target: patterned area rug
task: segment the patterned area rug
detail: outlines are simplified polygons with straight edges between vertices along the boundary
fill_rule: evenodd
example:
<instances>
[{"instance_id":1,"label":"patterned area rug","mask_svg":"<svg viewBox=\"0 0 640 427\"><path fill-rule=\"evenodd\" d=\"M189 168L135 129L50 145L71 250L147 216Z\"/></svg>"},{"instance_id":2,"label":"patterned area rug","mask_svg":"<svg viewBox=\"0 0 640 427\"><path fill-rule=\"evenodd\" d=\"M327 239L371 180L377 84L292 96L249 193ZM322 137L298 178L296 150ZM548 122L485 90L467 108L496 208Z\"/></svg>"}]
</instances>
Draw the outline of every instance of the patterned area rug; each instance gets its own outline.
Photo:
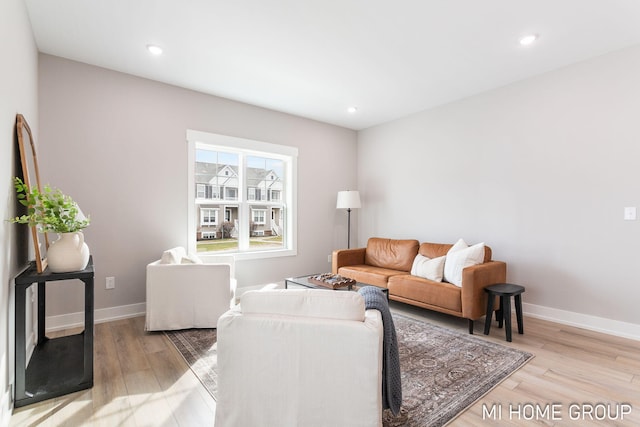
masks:
<instances>
[{"instance_id":1,"label":"patterned area rug","mask_svg":"<svg viewBox=\"0 0 640 427\"><path fill-rule=\"evenodd\" d=\"M462 333L399 315L393 314L397 334L402 375L403 402L401 412L396 418L386 410L382 420L385 427L405 426L409 427L442 426L446 424L532 358L532 354L491 342L479 337ZM183 356L201 382L215 399L217 391L216 382L216 329L195 329L165 332L167 336Z\"/></svg>"}]
</instances>

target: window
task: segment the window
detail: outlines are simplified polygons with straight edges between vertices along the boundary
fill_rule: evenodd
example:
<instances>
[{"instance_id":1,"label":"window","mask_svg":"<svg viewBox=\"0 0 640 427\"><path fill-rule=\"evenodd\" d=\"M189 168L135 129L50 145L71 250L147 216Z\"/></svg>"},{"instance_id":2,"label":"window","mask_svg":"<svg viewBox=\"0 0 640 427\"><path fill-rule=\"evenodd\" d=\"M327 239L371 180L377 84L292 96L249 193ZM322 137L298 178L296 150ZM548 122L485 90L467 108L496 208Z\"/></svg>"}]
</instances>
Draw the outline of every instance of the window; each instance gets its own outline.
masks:
<instances>
[{"instance_id":1,"label":"window","mask_svg":"<svg viewBox=\"0 0 640 427\"><path fill-rule=\"evenodd\" d=\"M206 196L206 185L202 184L197 184L197 190L196 188L197 196L195 197L200 198L205 198Z\"/></svg>"},{"instance_id":2,"label":"window","mask_svg":"<svg viewBox=\"0 0 640 427\"><path fill-rule=\"evenodd\" d=\"M203 199L218 199L219 197L218 187L207 184L196 184L196 198Z\"/></svg>"},{"instance_id":3,"label":"window","mask_svg":"<svg viewBox=\"0 0 640 427\"><path fill-rule=\"evenodd\" d=\"M259 224L265 224L266 222L265 220L266 210L260 209L261 210L255 209L252 210L253 221L254 223Z\"/></svg>"},{"instance_id":4,"label":"window","mask_svg":"<svg viewBox=\"0 0 640 427\"><path fill-rule=\"evenodd\" d=\"M294 255L296 250L295 238L296 204L295 196L297 155L297 148L195 131L187 131L189 151L189 211L188 228L190 249L200 253L221 252L234 253L238 259L260 257Z\"/></svg>"},{"instance_id":5,"label":"window","mask_svg":"<svg viewBox=\"0 0 640 427\"><path fill-rule=\"evenodd\" d=\"M206 208L200 208L201 218L201 223L200 221L201 226L213 226L217 225L217 219L218 209Z\"/></svg>"}]
</instances>

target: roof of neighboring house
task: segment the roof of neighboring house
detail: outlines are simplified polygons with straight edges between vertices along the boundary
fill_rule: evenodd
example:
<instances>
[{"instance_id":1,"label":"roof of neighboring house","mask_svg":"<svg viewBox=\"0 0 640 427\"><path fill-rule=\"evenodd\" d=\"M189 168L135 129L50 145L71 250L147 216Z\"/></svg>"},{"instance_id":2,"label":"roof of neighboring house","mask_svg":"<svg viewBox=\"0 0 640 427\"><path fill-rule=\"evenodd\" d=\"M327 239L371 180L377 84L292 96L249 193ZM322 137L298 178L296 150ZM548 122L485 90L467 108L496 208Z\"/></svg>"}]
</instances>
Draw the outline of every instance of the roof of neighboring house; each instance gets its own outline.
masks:
<instances>
[{"instance_id":1,"label":"roof of neighboring house","mask_svg":"<svg viewBox=\"0 0 640 427\"><path fill-rule=\"evenodd\" d=\"M208 184L211 183L212 179L217 176L223 178L237 178L238 174L238 166L232 165L208 163L204 162L195 162L195 182L200 184L204 183ZM280 178L276 172L272 170L267 170L259 168L246 167L247 182L255 184L265 181L268 176L273 175L275 179L267 181L279 182ZM233 174L228 176L222 175L225 169L229 170Z\"/></svg>"}]
</instances>

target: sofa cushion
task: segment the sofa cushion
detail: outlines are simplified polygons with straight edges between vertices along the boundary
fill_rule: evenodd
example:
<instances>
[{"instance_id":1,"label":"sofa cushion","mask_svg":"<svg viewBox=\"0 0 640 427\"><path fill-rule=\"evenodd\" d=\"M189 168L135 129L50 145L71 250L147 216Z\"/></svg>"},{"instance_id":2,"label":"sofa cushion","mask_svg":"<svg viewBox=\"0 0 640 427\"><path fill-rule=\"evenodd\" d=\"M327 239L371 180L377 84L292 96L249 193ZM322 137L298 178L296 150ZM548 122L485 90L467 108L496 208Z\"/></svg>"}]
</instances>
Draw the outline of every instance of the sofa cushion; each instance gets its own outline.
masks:
<instances>
[{"instance_id":1,"label":"sofa cushion","mask_svg":"<svg viewBox=\"0 0 640 427\"><path fill-rule=\"evenodd\" d=\"M249 291L244 293L241 298L241 309L244 314L267 314L311 317L344 320L364 321L365 315L365 306L363 297L356 292L344 292L314 289L279 289L277 290L269 290Z\"/></svg>"},{"instance_id":2,"label":"sofa cushion","mask_svg":"<svg viewBox=\"0 0 640 427\"><path fill-rule=\"evenodd\" d=\"M447 253L444 270L444 279L448 282L458 286L462 286L462 271L467 267L475 265L482 264L484 259L484 243L480 243L469 247L461 238Z\"/></svg>"},{"instance_id":3,"label":"sofa cushion","mask_svg":"<svg viewBox=\"0 0 640 427\"><path fill-rule=\"evenodd\" d=\"M411 270L412 264L419 248L419 242L416 240L399 240L380 238L370 238L368 241L365 256L365 264L377 267L408 272Z\"/></svg>"},{"instance_id":4,"label":"sofa cushion","mask_svg":"<svg viewBox=\"0 0 640 427\"><path fill-rule=\"evenodd\" d=\"M387 283L390 277L397 275L402 275L407 274L407 271L401 271L388 269L366 265L355 265L351 266L345 266L338 269L338 274L345 277L351 278L359 282L385 288L387 287Z\"/></svg>"},{"instance_id":5,"label":"sofa cushion","mask_svg":"<svg viewBox=\"0 0 640 427\"><path fill-rule=\"evenodd\" d=\"M182 247L174 247L176 248L169 249L163 252L161 259L161 264L178 264L182 263L182 259L187 256L186 250Z\"/></svg>"},{"instance_id":6,"label":"sofa cushion","mask_svg":"<svg viewBox=\"0 0 640 427\"><path fill-rule=\"evenodd\" d=\"M188 253L188 254L184 256L181 260L180 264L203 264L203 262L201 258L196 255L192 253Z\"/></svg>"},{"instance_id":7,"label":"sofa cushion","mask_svg":"<svg viewBox=\"0 0 640 427\"><path fill-rule=\"evenodd\" d=\"M427 304L458 312L462 312L462 307L461 288L449 283L443 282L437 282L411 275L398 275L390 278L388 284L389 291L390 295L401 297Z\"/></svg>"},{"instance_id":8,"label":"sofa cushion","mask_svg":"<svg viewBox=\"0 0 640 427\"><path fill-rule=\"evenodd\" d=\"M177 247L164 251L160 260L160 264L203 264L203 261L195 254L191 253L187 253L184 247Z\"/></svg>"},{"instance_id":9,"label":"sofa cushion","mask_svg":"<svg viewBox=\"0 0 640 427\"><path fill-rule=\"evenodd\" d=\"M415 258L410 274L431 280L441 282L443 278L446 256L437 257L432 259L419 254Z\"/></svg>"}]
</instances>

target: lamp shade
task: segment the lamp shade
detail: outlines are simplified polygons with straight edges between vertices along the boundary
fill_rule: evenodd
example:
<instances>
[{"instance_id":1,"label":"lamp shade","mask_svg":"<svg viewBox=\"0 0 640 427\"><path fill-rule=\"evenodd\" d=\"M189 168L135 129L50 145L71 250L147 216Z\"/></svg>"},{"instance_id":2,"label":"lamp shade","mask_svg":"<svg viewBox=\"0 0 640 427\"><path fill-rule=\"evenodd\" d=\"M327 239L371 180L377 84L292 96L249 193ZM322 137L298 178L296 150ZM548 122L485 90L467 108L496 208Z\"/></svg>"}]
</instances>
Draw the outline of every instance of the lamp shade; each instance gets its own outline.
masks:
<instances>
[{"instance_id":1,"label":"lamp shade","mask_svg":"<svg viewBox=\"0 0 640 427\"><path fill-rule=\"evenodd\" d=\"M350 190L346 191L339 191L337 198L337 204L336 209L352 209L361 208L361 204L360 199L359 192L354 190Z\"/></svg>"}]
</instances>

